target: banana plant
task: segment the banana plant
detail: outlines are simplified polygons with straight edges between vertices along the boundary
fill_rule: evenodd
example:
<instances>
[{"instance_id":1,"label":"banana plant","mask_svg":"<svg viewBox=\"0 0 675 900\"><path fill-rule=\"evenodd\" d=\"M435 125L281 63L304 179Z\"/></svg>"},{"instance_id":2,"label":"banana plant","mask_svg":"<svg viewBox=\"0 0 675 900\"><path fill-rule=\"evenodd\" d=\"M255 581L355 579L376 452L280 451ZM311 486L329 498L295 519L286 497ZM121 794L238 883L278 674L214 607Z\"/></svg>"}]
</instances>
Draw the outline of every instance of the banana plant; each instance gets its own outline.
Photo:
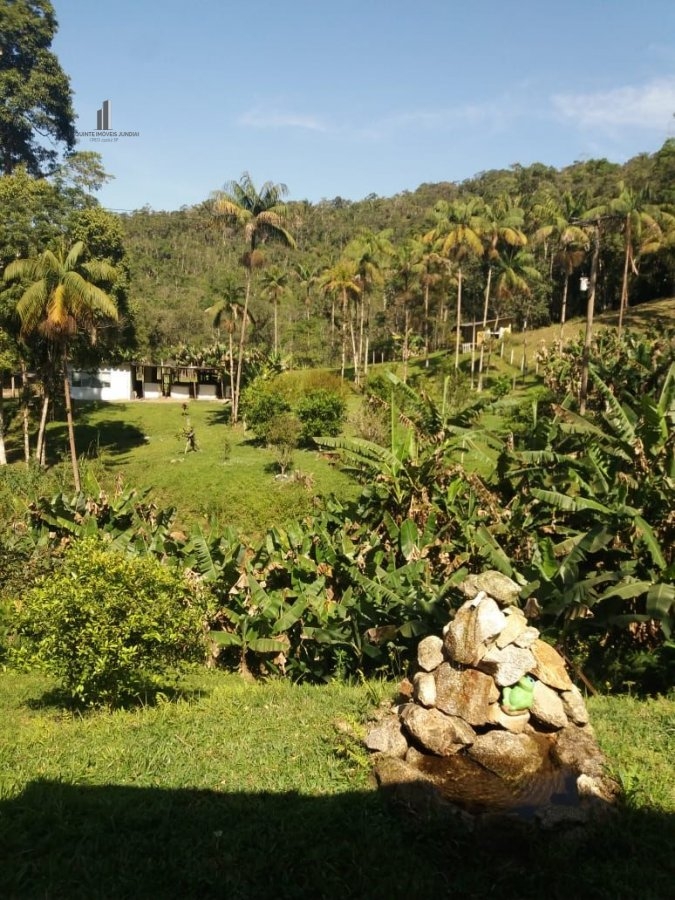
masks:
<instances>
[{"instance_id":1,"label":"banana plant","mask_svg":"<svg viewBox=\"0 0 675 900\"><path fill-rule=\"evenodd\" d=\"M576 414L568 401L557 408L542 449L513 451L501 461L502 479L513 483L511 541L519 534L530 543L529 559L522 570L547 613L568 623L573 619L593 617L597 627L622 626L651 619L658 621L665 636L671 635L675 610L672 597L675 572L675 523L671 514L675 504L675 482L673 475L675 440L675 363L667 373L657 398L646 394L635 403L620 402L591 366L590 373L598 396L603 397L604 409L592 419Z\"/></svg>"}]
</instances>

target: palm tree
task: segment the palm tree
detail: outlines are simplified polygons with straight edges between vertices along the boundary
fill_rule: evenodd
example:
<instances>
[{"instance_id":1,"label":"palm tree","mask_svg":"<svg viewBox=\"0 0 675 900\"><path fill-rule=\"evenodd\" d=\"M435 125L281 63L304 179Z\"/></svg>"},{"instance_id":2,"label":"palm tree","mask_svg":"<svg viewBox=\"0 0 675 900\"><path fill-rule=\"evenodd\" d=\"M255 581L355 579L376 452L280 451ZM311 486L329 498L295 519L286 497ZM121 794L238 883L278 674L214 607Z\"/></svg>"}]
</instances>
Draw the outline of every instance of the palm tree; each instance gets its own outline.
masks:
<instances>
[{"instance_id":1,"label":"palm tree","mask_svg":"<svg viewBox=\"0 0 675 900\"><path fill-rule=\"evenodd\" d=\"M0 466L7 466L7 459L5 443L4 397L3 387L5 371L10 370L15 370L18 356L15 345L10 336L3 328L0 328Z\"/></svg>"},{"instance_id":2,"label":"palm tree","mask_svg":"<svg viewBox=\"0 0 675 900\"><path fill-rule=\"evenodd\" d=\"M293 267L294 273L296 278L304 290L305 317L309 322L312 302L312 288L318 279L320 270L318 266L314 264L298 262Z\"/></svg>"},{"instance_id":3,"label":"palm tree","mask_svg":"<svg viewBox=\"0 0 675 900\"><path fill-rule=\"evenodd\" d=\"M590 360L590 354L594 317L596 290L600 253L602 221L599 216L594 222L589 221L589 227L591 231L593 248L591 266L589 292L586 315L586 325L582 357L579 397L580 401L579 410L581 415L585 415L587 398Z\"/></svg>"},{"instance_id":4,"label":"palm tree","mask_svg":"<svg viewBox=\"0 0 675 900\"><path fill-rule=\"evenodd\" d=\"M492 276L495 262L500 258L500 249L522 247L527 244L527 237L523 231L524 221L524 212L517 202L507 195L501 195L492 206L486 205L484 212L484 228L483 232L484 252L488 270L484 298L484 305L482 325L483 335L480 351L477 391L482 391L484 354L486 343L485 336L489 311Z\"/></svg>"},{"instance_id":5,"label":"palm tree","mask_svg":"<svg viewBox=\"0 0 675 900\"><path fill-rule=\"evenodd\" d=\"M285 226L288 211L283 199L288 193L287 185L265 182L259 192L246 171L238 181L233 181L225 186L225 190L214 196L213 211L216 216L222 216L226 222L242 230L247 248L242 258L246 276L244 306L239 338L236 376L232 399L232 423L238 422L238 415L245 342L253 272L263 265L264 258L259 246L269 240L276 240L291 248L295 248L295 240Z\"/></svg>"},{"instance_id":6,"label":"palm tree","mask_svg":"<svg viewBox=\"0 0 675 900\"><path fill-rule=\"evenodd\" d=\"M219 331L223 326L228 336L228 373L231 395L234 382L234 350L233 345L234 335L239 319L243 314L243 308L244 288L236 278L229 276L216 288L221 297L204 311L212 316L212 327ZM252 319L249 311L248 318Z\"/></svg>"},{"instance_id":7,"label":"palm tree","mask_svg":"<svg viewBox=\"0 0 675 900\"><path fill-rule=\"evenodd\" d=\"M409 239L398 249L395 260L393 284L396 297L403 306L404 314L402 351L403 367L403 382L407 383L407 378L409 351L409 340L411 331L410 320L411 305L419 297L416 270L419 260L421 242Z\"/></svg>"},{"instance_id":8,"label":"palm tree","mask_svg":"<svg viewBox=\"0 0 675 900\"><path fill-rule=\"evenodd\" d=\"M20 259L8 264L4 274L5 281L21 280L29 283L16 307L21 323L21 335L26 337L39 332L57 349L56 357L61 366L69 442L75 489L79 492L81 487L75 440L72 407L68 374L69 349L78 333L86 333L92 344L96 342L96 326L101 317L118 320L117 302L98 285L113 283L118 273L110 264L99 260L86 260L86 246L79 240L66 252L63 246L59 252L46 251L35 259Z\"/></svg>"},{"instance_id":9,"label":"palm tree","mask_svg":"<svg viewBox=\"0 0 675 900\"><path fill-rule=\"evenodd\" d=\"M582 220L587 203L585 195L577 196L566 190L558 197L551 194L547 195L542 202L536 205L534 211L541 223L534 234L534 243L547 245L552 242L551 265L558 265L564 276L560 323L560 344L562 349L567 311L569 280L585 259L591 242L588 229L579 224Z\"/></svg>"},{"instance_id":10,"label":"palm tree","mask_svg":"<svg viewBox=\"0 0 675 900\"><path fill-rule=\"evenodd\" d=\"M461 337L461 326L463 261L472 256L480 256L483 251L482 236L485 228L484 209L483 201L475 196L464 200L458 200L452 203L441 201L436 205L434 212L436 226L423 237L425 241L434 245L442 255L453 261L457 267L457 307L455 369L459 369L459 352Z\"/></svg>"},{"instance_id":11,"label":"palm tree","mask_svg":"<svg viewBox=\"0 0 675 900\"><path fill-rule=\"evenodd\" d=\"M341 297L341 378L344 379L346 360L347 326L348 320L351 327L352 346L355 368L358 368L358 357L352 319L349 314L349 303L360 296L362 292L362 284L359 277L358 266L354 260L343 257L333 266L325 271L322 280L322 288L325 293Z\"/></svg>"},{"instance_id":12,"label":"palm tree","mask_svg":"<svg viewBox=\"0 0 675 900\"><path fill-rule=\"evenodd\" d=\"M534 258L530 252L522 248L514 248L501 254L495 261L496 274L495 291L498 300L515 302L523 298L529 298L532 294L532 283L540 281L541 277L539 271L534 264ZM527 317L525 317L525 327L527 327Z\"/></svg>"},{"instance_id":13,"label":"palm tree","mask_svg":"<svg viewBox=\"0 0 675 900\"><path fill-rule=\"evenodd\" d=\"M429 366L430 336L429 322L430 300L431 289L441 282L444 277L448 272L448 261L444 258L420 238L412 237L411 244L414 256L413 269L417 276L423 291L424 316L423 327L425 366Z\"/></svg>"},{"instance_id":14,"label":"palm tree","mask_svg":"<svg viewBox=\"0 0 675 900\"><path fill-rule=\"evenodd\" d=\"M264 273L262 277L262 289L261 293L272 303L274 315L274 346L273 351L275 356L279 355L278 323L278 308L281 300L288 292L289 275L287 271L280 266L273 266Z\"/></svg>"},{"instance_id":15,"label":"palm tree","mask_svg":"<svg viewBox=\"0 0 675 900\"><path fill-rule=\"evenodd\" d=\"M375 287L384 285L384 273L388 259L394 255L394 249L391 242L391 230L384 230L376 233L367 229L362 231L345 247L345 256L356 263L361 287L361 299L358 331L359 335L357 358L358 364L355 371L355 383L360 384L360 362L362 359L364 375L368 373L369 332L371 297Z\"/></svg>"},{"instance_id":16,"label":"palm tree","mask_svg":"<svg viewBox=\"0 0 675 900\"><path fill-rule=\"evenodd\" d=\"M609 202L607 211L621 219L624 239L624 264L619 312L618 333L620 338L622 332L624 312L628 305L629 283L630 273L637 274L636 260L639 255L652 252L660 248L664 236L659 219L663 213L657 205L650 203L648 190L633 190L623 182L619 182L619 195ZM666 214L668 219L673 218Z\"/></svg>"},{"instance_id":17,"label":"palm tree","mask_svg":"<svg viewBox=\"0 0 675 900\"><path fill-rule=\"evenodd\" d=\"M496 296L500 302L509 302L513 305L521 304L524 315L523 331L527 330L529 315L527 303L532 296L532 284L541 281L541 274L534 264L534 259L531 253L523 248L511 248L499 256L495 261L497 275L495 289ZM526 344L524 344L523 355L523 367L525 364Z\"/></svg>"}]
</instances>

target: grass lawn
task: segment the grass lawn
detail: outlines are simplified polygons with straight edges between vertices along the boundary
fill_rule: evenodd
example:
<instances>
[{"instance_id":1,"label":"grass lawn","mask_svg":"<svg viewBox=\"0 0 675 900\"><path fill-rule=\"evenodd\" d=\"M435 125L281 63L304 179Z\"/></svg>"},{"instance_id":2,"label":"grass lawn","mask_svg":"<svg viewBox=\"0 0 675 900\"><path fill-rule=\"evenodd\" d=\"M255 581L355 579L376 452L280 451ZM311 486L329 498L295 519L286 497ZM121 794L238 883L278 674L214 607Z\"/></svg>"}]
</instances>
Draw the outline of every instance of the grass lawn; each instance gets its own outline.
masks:
<instances>
[{"instance_id":1,"label":"grass lawn","mask_svg":"<svg viewBox=\"0 0 675 900\"><path fill-rule=\"evenodd\" d=\"M83 483L86 489L86 472L94 474L109 492L117 487L151 488L150 498L161 508L175 506L178 511L178 524L189 527L195 522L237 526L247 536L259 535L272 526L311 513L315 496L335 493L343 497L356 490L354 483L315 450L296 450L293 469L310 478L305 483L276 479L275 451L254 445L252 434L226 424L226 410L221 403L191 402L187 410L196 435L198 451L185 453L185 438L180 435L186 421L180 402L168 400L121 403L76 403L76 440L82 459ZM68 460L65 424L56 422L50 425L48 443L53 461L63 460L49 472L50 488L42 481L34 485L36 494L62 489L72 492L72 474ZM3 473L7 491L15 493L24 467L17 460L9 476ZM14 460L20 455L21 441L16 420L10 433L9 450Z\"/></svg>"},{"instance_id":2,"label":"grass lawn","mask_svg":"<svg viewBox=\"0 0 675 900\"><path fill-rule=\"evenodd\" d=\"M197 672L182 683L183 697L135 709L76 716L59 709L50 691L54 684L40 676L0 673L0 895L4 898L294 898L486 898L590 898L662 900L673 895L675 826L672 762L675 755L675 699L596 698L589 702L590 712L613 771L628 790L626 806L613 821L580 839L567 835L526 840L500 831L487 844L440 822L428 823L392 806L371 784L368 761L358 742L334 726L341 721L358 730L373 705L393 695L391 684L296 686L280 682L253 684L216 672Z\"/></svg>"}]
</instances>

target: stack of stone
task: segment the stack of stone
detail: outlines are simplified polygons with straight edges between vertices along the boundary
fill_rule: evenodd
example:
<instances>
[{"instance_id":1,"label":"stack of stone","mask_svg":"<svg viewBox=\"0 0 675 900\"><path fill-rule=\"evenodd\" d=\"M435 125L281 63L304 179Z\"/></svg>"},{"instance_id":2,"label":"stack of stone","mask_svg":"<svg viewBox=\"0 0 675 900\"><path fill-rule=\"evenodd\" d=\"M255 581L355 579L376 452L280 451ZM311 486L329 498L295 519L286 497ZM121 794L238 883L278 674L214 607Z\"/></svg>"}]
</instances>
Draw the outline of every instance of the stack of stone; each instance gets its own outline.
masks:
<instances>
[{"instance_id":1,"label":"stack of stone","mask_svg":"<svg viewBox=\"0 0 675 900\"><path fill-rule=\"evenodd\" d=\"M467 598L441 636L426 636L418 645L418 669L412 681L402 685L407 702L400 703L367 734L366 747L379 753L376 773L381 783L419 778L431 781L446 799L474 812L521 811L549 826L561 821L586 821L590 812L613 801L614 789L604 772L604 760L594 737L583 698L569 676L563 659L539 634L516 604L520 586L495 571L469 577L461 587ZM524 685L522 708L508 704L509 690L520 683ZM385 764L388 757L403 761L395 766Z\"/></svg>"}]
</instances>

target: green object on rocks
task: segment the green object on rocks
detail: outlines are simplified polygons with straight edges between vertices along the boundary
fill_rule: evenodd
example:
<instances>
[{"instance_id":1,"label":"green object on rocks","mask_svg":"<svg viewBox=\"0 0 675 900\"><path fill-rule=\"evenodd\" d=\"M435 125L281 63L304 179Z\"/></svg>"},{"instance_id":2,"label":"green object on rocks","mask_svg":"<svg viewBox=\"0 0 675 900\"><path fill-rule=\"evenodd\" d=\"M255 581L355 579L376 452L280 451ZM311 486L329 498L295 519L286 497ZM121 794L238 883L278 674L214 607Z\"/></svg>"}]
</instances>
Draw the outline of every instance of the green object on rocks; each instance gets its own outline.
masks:
<instances>
[{"instance_id":1,"label":"green object on rocks","mask_svg":"<svg viewBox=\"0 0 675 900\"><path fill-rule=\"evenodd\" d=\"M503 687L501 705L503 710L507 713L512 714L516 714L531 707L534 699L534 688L536 681L531 675L525 675L515 685Z\"/></svg>"}]
</instances>

